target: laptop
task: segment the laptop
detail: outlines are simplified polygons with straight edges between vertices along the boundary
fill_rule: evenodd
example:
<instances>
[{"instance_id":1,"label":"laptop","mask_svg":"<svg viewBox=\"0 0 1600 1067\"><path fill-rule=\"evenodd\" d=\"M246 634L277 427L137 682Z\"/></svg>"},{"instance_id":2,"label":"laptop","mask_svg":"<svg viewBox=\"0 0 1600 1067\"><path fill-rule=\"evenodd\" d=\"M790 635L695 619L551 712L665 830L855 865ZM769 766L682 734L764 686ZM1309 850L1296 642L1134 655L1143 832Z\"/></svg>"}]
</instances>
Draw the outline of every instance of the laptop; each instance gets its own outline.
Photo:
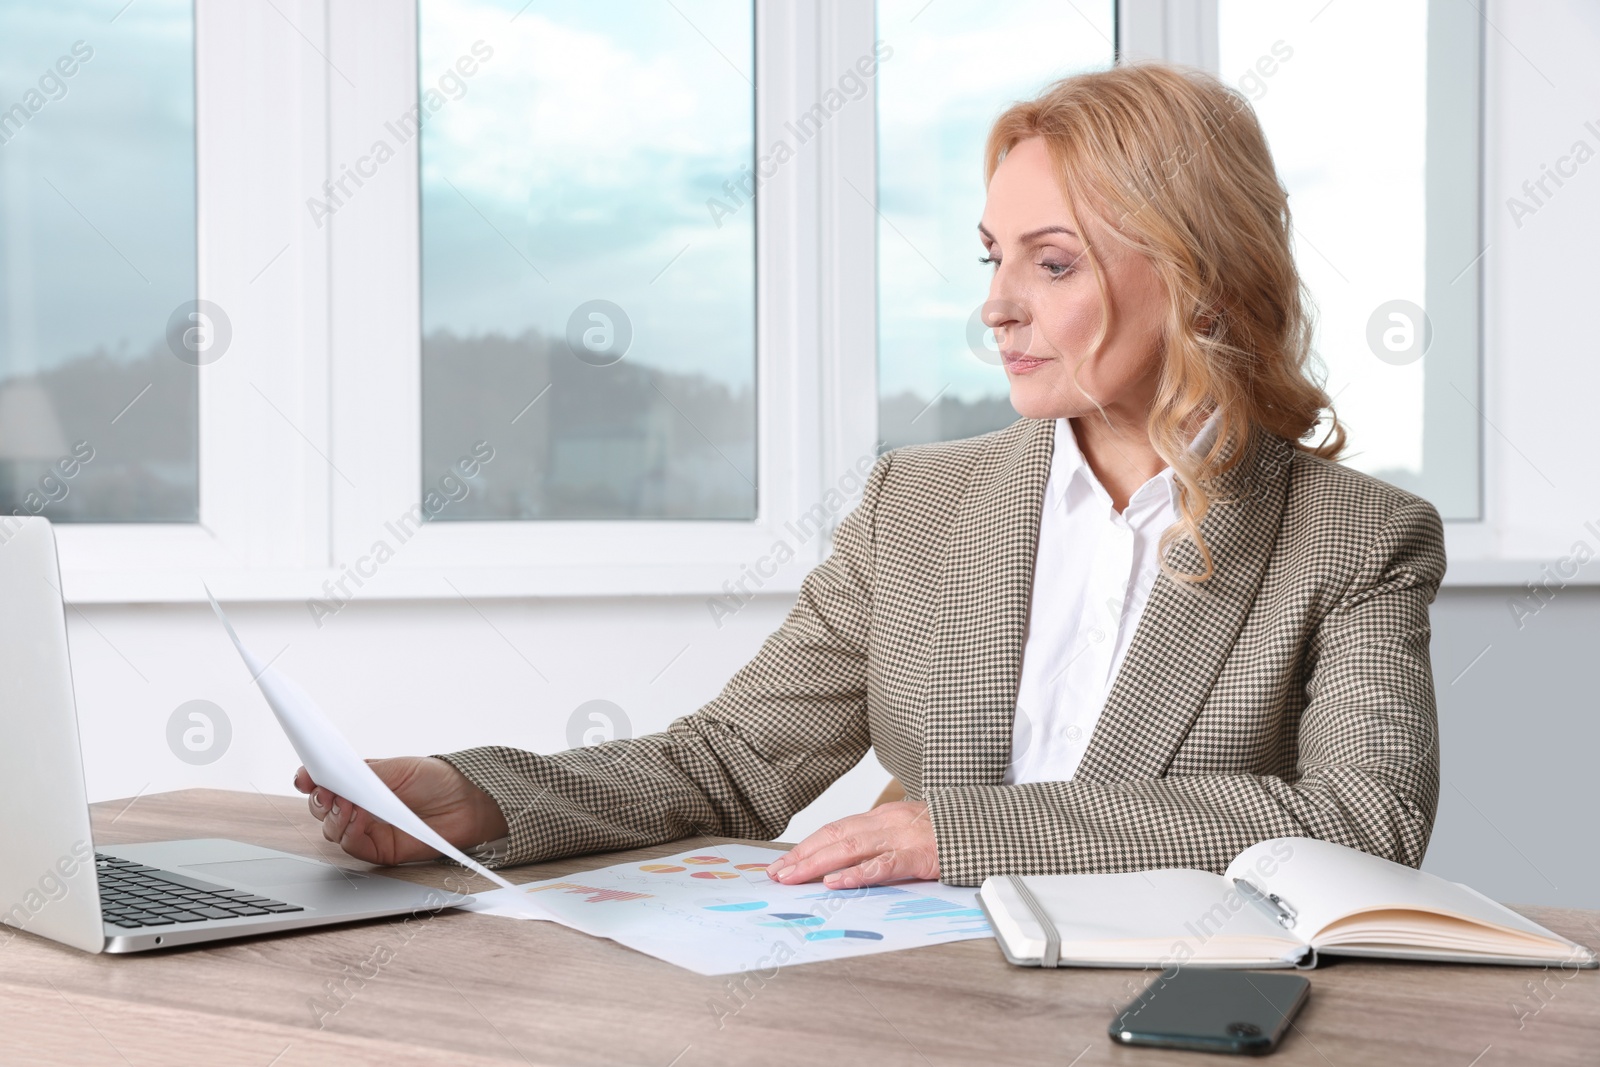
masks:
<instances>
[{"instance_id":1,"label":"laptop","mask_svg":"<svg viewBox=\"0 0 1600 1067\"><path fill-rule=\"evenodd\" d=\"M6 819L0 846L0 918L5 924L89 952L126 953L433 910L468 902L470 897L374 874L353 871L288 853L234 841L212 838L97 847L92 838L55 540L49 521L41 517L0 516L0 803Z\"/></svg>"}]
</instances>

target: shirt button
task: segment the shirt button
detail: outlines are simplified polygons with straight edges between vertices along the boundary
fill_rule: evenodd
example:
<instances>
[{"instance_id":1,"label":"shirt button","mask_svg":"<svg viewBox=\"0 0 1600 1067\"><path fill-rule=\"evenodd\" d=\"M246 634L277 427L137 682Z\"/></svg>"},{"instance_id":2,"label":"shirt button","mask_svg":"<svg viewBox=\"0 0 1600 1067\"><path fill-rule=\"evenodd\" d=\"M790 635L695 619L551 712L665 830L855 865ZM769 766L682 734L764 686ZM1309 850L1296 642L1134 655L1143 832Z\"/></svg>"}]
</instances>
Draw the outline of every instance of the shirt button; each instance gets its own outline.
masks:
<instances>
[{"instance_id":1,"label":"shirt button","mask_svg":"<svg viewBox=\"0 0 1600 1067\"><path fill-rule=\"evenodd\" d=\"M1098 643L1104 640L1105 634L1099 627L1093 627L1088 632L1089 639L1093 642Z\"/></svg>"},{"instance_id":2,"label":"shirt button","mask_svg":"<svg viewBox=\"0 0 1600 1067\"><path fill-rule=\"evenodd\" d=\"M1082 738L1082 730L1077 725L1072 725L1063 730L1064 735L1069 741L1076 742Z\"/></svg>"}]
</instances>

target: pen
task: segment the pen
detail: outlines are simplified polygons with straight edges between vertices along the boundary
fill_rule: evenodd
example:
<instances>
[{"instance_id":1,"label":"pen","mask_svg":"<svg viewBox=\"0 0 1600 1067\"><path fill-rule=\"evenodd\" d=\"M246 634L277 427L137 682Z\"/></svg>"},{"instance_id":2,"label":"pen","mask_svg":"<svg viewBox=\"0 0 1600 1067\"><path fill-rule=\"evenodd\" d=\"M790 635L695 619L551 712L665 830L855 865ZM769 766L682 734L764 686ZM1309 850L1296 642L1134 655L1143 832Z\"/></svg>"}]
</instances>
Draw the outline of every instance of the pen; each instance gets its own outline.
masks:
<instances>
[{"instance_id":1,"label":"pen","mask_svg":"<svg viewBox=\"0 0 1600 1067\"><path fill-rule=\"evenodd\" d=\"M1234 882L1246 896L1271 912L1278 923L1286 928L1292 927L1297 917L1297 912L1279 896L1275 894L1265 894L1253 884L1242 878L1235 878Z\"/></svg>"}]
</instances>

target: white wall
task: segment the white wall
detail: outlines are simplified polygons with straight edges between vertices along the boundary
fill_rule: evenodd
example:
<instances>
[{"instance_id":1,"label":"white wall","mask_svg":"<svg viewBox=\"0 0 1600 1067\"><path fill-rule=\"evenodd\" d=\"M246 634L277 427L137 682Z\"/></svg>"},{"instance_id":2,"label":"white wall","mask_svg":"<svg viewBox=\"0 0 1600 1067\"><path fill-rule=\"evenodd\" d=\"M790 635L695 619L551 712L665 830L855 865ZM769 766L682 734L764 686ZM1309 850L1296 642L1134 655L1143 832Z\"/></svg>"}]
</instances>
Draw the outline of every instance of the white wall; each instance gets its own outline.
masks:
<instances>
[{"instance_id":1,"label":"white wall","mask_svg":"<svg viewBox=\"0 0 1600 1067\"><path fill-rule=\"evenodd\" d=\"M1538 615L1519 628L1506 603L1516 589L1447 589L1433 608L1433 659L1441 732L1442 765L1439 809L1424 868L1505 901L1600 909L1600 853L1594 828L1594 754L1600 747L1600 689L1594 685L1592 667L1596 638L1600 633L1600 589L1590 586L1561 590Z\"/></svg>"},{"instance_id":2,"label":"white wall","mask_svg":"<svg viewBox=\"0 0 1600 1067\"><path fill-rule=\"evenodd\" d=\"M347 733L358 750L372 756L438 752L493 742L547 752L568 747L568 719L587 700L608 700L623 709L634 735L655 731L712 698L784 617L789 598L765 596L716 627L703 599L488 600L433 602L356 600L318 628L302 603L229 605L229 613L245 643L303 685ZM298 762L208 606L89 606L69 611L69 631L91 799L100 800L200 785L292 794L290 778ZM228 716L233 733L226 752L214 763L195 767L175 757L167 745L167 721L179 704L198 699L212 701ZM791 839L835 818L868 807L889 778L871 756L791 825Z\"/></svg>"},{"instance_id":3,"label":"white wall","mask_svg":"<svg viewBox=\"0 0 1600 1067\"><path fill-rule=\"evenodd\" d=\"M607 698L627 711L635 734L656 729L711 697L782 619L787 598L766 596L717 630L702 601L688 598L479 601L491 624L462 601L358 601L318 630L301 604L242 604L232 609L244 637L267 657L288 646L279 663L319 698L365 753L384 755L501 742L546 751L564 747L568 716L584 700ZM1584 520L1600 521L1600 487L1593 421L1600 380L1593 316L1600 285L1593 245L1600 232L1600 157L1589 161L1518 228L1505 199L1582 140L1600 152L1600 97L1600 7L1578 0L1538 4L1491 3L1487 47L1488 93L1485 417L1488 498L1499 529L1451 544L1536 561L1553 560L1586 534ZM1436 609L1434 653L1444 734L1446 784L1430 865L1505 899L1600 906L1600 886L1586 785L1569 780L1583 770L1562 752L1593 751L1597 699L1591 667L1594 634L1600 631L1600 599L1579 589L1522 631L1513 627L1504 590L1447 590ZM85 606L68 617L92 798L98 800L201 784L287 793L295 760L207 608L192 606ZM224 707L237 731L229 752L212 766L192 768L168 752L164 726L174 708L199 697ZM791 841L831 818L866 808L888 777L870 757L789 827ZM1484 646L1497 644L1460 679L1455 676ZM1600 562L1580 575L1592 583Z\"/></svg>"}]
</instances>

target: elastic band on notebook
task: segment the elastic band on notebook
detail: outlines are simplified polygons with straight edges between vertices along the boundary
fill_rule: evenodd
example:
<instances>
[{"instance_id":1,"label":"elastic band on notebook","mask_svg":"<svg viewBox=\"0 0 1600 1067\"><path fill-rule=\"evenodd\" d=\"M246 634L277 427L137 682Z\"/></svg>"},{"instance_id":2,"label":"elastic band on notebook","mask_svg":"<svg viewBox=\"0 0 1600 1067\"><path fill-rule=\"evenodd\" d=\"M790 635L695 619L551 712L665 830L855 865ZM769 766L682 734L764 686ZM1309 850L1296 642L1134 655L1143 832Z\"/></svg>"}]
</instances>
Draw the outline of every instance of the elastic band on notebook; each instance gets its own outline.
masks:
<instances>
[{"instance_id":1,"label":"elastic band on notebook","mask_svg":"<svg viewBox=\"0 0 1600 1067\"><path fill-rule=\"evenodd\" d=\"M1053 968L1058 966L1060 943L1059 933L1040 902L1020 876L1008 875L1008 880L1043 931L1045 940L1039 966Z\"/></svg>"}]
</instances>

